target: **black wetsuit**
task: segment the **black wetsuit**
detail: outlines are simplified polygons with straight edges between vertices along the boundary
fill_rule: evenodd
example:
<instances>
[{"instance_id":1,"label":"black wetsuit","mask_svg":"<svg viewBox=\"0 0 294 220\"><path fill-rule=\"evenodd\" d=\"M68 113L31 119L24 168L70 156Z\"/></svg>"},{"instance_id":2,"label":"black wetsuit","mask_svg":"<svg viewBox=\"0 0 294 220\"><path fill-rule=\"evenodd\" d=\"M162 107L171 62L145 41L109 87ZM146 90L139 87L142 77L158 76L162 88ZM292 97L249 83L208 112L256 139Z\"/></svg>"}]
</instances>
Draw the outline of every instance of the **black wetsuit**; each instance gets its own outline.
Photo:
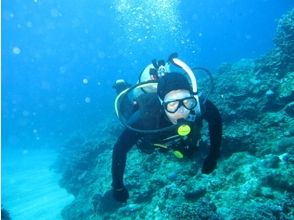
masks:
<instances>
[{"instance_id":1,"label":"black wetsuit","mask_svg":"<svg viewBox=\"0 0 294 220\"><path fill-rule=\"evenodd\" d=\"M125 129L120 136L117 141L114 147L112 157L112 185L114 189L118 189L124 187L123 177L126 163L127 155L128 152L140 139L150 137L150 134L146 135L146 134L136 132L129 129ZM207 99L203 107L203 113L200 121L205 120L208 122L209 130L210 141L210 145L209 154L207 158L209 158L208 163L211 161L216 162L220 154L220 149L222 134L222 120L219 112L217 108L213 103L208 100ZM156 134L163 137L166 135L164 131L162 134ZM198 121L193 123L199 123L199 119ZM203 173L209 173L210 171ZM160 114L164 114L163 112Z\"/></svg>"}]
</instances>

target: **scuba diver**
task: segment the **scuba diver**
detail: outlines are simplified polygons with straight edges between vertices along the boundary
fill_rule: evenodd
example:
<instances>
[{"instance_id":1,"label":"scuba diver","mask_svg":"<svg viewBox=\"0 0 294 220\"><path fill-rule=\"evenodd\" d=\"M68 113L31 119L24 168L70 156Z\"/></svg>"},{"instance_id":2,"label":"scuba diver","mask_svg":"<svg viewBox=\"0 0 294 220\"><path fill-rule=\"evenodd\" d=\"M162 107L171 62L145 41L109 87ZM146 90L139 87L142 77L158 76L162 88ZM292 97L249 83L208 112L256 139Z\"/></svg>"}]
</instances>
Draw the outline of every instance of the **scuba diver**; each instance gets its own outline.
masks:
<instances>
[{"instance_id":1,"label":"scuba diver","mask_svg":"<svg viewBox=\"0 0 294 220\"><path fill-rule=\"evenodd\" d=\"M222 136L222 120L218 109L212 102L198 93L196 78L191 68L181 60L177 58L177 54L172 54L166 63L163 61L153 61L152 65L147 66L141 75L138 83L133 86L128 85L124 86L125 82L121 80L115 83L120 86L114 86L118 93L115 103L115 109L119 119L126 127L121 134L114 146L112 156L112 195L117 202L126 202L129 197L128 191L124 184L123 179L128 152L135 144L142 152L151 153L157 149L162 152L172 152L177 158L191 158L197 149L200 139L200 131L203 120L207 121L209 130L210 144L209 152L202 166L202 173L207 174L211 173L216 167L219 156ZM142 77L145 73L145 79L141 79ZM172 68L178 69L174 72Z\"/></svg>"}]
</instances>

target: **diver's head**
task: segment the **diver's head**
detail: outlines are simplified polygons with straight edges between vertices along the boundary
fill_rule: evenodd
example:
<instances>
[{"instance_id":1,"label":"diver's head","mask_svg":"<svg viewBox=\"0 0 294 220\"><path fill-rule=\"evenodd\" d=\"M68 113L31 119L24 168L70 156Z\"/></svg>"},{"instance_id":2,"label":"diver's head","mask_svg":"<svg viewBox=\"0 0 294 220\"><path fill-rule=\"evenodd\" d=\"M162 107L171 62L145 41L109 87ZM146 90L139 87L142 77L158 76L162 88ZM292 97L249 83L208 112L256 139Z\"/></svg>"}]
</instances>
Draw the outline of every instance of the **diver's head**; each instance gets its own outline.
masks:
<instances>
[{"instance_id":1,"label":"diver's head","mask_svg":"<svg viewBox=\"0 0 294 220\"><path fill-rule=\"evenodd\" d=\"M186 77L179 73L168 73L159 79L158 84L157 92L160 99L164 108L166 114L170 121L174 124L176 124L178 120L182 119L186 119L189 115L191 110L194 109L197 104L197 102L193 94L192 89Z\"/></svg>"}]
</instances>

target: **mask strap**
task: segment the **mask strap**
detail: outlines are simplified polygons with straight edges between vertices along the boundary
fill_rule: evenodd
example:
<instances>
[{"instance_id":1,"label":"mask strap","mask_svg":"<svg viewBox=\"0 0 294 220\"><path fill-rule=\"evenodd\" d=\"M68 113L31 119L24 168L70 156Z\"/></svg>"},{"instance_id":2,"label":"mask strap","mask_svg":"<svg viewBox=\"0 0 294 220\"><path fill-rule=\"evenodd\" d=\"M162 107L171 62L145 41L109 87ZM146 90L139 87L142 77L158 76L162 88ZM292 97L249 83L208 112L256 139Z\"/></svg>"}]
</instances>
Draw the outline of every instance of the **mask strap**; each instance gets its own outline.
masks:
<instances>
[{"instance_id":1,"label":"mask strap","mask_svg":"<svg viewBox=\"0 0 294 220\"><path fill-rule=\"evenodd\" d=\"M194 96L197 101L197 106L195 107L195 111L196 115L201 115L201 111L199 98L198 94L197 81L195 76L191 68L185 63L181 60L177 58L177 54L172 54L169 59L173 64L183 69L189 77L191 81L192 85L192 89L193 93Z\"/></svg>"}]
</instances>

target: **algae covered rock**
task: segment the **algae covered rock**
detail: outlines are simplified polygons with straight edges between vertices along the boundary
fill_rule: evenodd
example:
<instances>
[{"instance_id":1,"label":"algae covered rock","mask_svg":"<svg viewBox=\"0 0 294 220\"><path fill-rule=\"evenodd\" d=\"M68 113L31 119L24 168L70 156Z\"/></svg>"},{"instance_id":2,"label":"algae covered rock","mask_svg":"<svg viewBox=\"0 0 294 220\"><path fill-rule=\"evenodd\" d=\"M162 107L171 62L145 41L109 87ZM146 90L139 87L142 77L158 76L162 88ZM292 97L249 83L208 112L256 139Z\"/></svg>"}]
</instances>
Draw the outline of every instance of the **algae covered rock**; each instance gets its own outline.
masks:
<instances>
[{"instance_id":1,"label":"algae covered rock","mask_svg":"<svg viewBox=\"0 0 294 220\"><path fill-rule=\"evenodd\" d=\"M293 57L294 51L294 9L292 9L280 19L279 18L276 34L274 41L276 45L276 48L272 49L267 55L258 60L258 68L262 72L270 73L279 77L280 78L284 77L287 72L294 72L294 55Z\"/></svg>"},{"instance_id":2,"label":"algae covered rock","mask_svg":"<svg viewBox=\"0 0 294 220\"><path fill-rule=\"evenodd\" d=\"M169 214L169 218L167 219L187 219L204 220L202 219L211 220L216 220L220 219L219 215L216 213L217 209L215 205L213 203L206 200L202 200L196 203L184 203L171 205L167 210Z\"/></svg>"},{"instance_id":3,"label":"algae covered rock","mask_svg":"<svg viewBox=\"0 0 294 220\"><path fill-rule=\"evenodd\" d=\"M289 64L293 63L294 59L293 55L294 53L294 9L290 11L279 20L277 28L277 32L275 40L274 40L278 48L281 50L282 54L282 59L284 63L289 63ZM293 71L293 69L292 69L294 66L291 65L290 68L292 68L287 70L289 71Z\"/></svg>"}]
</instances>

